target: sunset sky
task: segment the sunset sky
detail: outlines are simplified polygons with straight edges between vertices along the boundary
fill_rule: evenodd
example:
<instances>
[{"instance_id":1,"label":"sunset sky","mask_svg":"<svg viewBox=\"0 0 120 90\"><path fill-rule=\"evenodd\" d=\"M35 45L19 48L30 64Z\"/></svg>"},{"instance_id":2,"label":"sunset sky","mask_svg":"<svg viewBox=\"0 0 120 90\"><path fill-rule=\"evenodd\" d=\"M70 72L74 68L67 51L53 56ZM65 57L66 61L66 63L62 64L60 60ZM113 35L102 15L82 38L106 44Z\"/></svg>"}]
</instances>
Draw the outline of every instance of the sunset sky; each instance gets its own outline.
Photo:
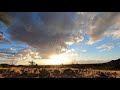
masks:
<instances>
[{"instance_id":1,"label":"sunset sky","mask_svg":"<svg viewBox=\"0 0 120 90\"><path fill-rule=\"evenodd\" d=\"M120 13L118 12L6 12L5 14L7 15L10 22L9 26L5 24L1 21L0 22L0 32L3 32L4 36L4 40L0 40L0 63L7 63L12 64L10 63L19 64L28 64L28 62L33 60L34 61L38 64L66 64L75 62L76 63L92 63L107 62L107 61L120 58Z\"/></svg>"}]
</instances>

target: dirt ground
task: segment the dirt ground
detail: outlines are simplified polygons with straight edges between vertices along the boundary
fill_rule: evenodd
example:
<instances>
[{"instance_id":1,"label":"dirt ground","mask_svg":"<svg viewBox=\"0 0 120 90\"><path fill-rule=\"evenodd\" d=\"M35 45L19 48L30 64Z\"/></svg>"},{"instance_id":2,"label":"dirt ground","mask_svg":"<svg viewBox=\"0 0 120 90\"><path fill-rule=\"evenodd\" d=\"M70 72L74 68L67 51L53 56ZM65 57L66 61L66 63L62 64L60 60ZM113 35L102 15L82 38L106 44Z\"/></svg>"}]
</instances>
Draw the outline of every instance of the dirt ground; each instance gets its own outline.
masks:
<instances>
[{"instance_id":1,"label":"dirt ground","mask_svg":"<svg viewBox=\"0 0 120 90\"><path fill-rule=\"evenodd\" d=\"M120 78L120 71L112 70L100 70L86 69L70 68L32 68L16 67L12 67L10 68L0 68L0 78Z\"/></svg>"}]
</instances>

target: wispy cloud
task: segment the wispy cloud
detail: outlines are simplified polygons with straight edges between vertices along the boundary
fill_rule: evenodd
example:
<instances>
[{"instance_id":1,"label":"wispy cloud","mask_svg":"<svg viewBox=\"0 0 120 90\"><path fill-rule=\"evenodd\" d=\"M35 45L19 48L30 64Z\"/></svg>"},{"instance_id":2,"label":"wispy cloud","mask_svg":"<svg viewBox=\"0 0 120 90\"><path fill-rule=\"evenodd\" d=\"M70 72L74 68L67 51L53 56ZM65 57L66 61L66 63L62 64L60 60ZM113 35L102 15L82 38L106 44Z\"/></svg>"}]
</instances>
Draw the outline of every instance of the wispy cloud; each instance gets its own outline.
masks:
<instances>
[{"instance_id":1,"label":"wispy cloud","mask_svg":"<svg viewBox=\"0 0 120 90\"><path fill-rule=\"evenodd\" d=\"M120 42L116 44L119 46L120 48Z\"/></svg>"},{"instance_id":2,"label":"wispy cloud","mask_svg":"<svg viewBox=\"0 0 120 90\"><path fill-rule=\"evenodd\" d=\"M108 44L104 44L100 46L99 46L95 48L100 50L100 52L107 51L111 50L113 48L113 44L111 43L106 43Z\"/></svg>"},{"instance_id":3,"label":"wispy cloud","mask_svg":"<svg viewBox=\"0 0 120 90\"><path fill-rule=\"evenodd\" d=\"M0 39L0 44L11 44L11 42L9 40L5 39L1 40Z\"/></svg>"},{"instance_id":4,"label":"wispy cloud","mask_svg":"<svg viewBox=\"0 0 120 90\"><path fill-rule=\"evenodd\" d=\"M87 50L82 50L82 52L87 52Z\"/></svg>"}]
</instances>

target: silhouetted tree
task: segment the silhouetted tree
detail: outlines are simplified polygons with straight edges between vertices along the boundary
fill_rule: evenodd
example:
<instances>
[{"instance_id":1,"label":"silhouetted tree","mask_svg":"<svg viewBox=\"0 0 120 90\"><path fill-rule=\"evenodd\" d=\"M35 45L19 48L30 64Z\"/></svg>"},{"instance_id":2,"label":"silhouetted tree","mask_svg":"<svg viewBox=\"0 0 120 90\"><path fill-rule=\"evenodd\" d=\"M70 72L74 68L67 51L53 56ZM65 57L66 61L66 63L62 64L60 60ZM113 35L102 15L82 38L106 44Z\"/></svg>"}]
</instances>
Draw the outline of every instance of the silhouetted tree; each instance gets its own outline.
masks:
<instances>
[{"instance_id":1,"label":"silhouetted tree","mask_svg":"<svg viewBox=\"0 0 120 90\"><path fill-rule=\"evenodd\" d=\"M31 61L29 61L30 65L33 66L35 65L35 62Z\"/></svg>"}]
</instances>

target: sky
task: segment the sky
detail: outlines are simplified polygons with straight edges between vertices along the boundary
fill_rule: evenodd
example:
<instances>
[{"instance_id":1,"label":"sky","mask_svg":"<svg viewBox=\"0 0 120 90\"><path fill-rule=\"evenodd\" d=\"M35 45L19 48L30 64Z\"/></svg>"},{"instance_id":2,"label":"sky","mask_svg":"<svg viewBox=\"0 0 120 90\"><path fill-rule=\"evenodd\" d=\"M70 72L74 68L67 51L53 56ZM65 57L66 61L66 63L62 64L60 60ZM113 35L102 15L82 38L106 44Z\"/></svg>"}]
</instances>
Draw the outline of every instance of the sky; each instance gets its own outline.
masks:
<instances>
[{"instance_id":1,"label":"sky","mask_svg":"<svg viewBox=\"0 0 120 90\"><path fill-rule=\"evenodd\" d=\"M33 61L32 60L38 64L57 64L57 63L61 64L78 63L82 64L85 63L99 63L106 62L120 58L120 22L119 24L120 18L120 13L118 12L5 12L5 16L6 14L10 23L9 25L4 24L4 22L0 21L0 32L3 32L4 38L3 40L0 40L0 63L4 63L15 64L19 65L22 64L29 64L29 61Z\"/></svg>"}]
</instances>

